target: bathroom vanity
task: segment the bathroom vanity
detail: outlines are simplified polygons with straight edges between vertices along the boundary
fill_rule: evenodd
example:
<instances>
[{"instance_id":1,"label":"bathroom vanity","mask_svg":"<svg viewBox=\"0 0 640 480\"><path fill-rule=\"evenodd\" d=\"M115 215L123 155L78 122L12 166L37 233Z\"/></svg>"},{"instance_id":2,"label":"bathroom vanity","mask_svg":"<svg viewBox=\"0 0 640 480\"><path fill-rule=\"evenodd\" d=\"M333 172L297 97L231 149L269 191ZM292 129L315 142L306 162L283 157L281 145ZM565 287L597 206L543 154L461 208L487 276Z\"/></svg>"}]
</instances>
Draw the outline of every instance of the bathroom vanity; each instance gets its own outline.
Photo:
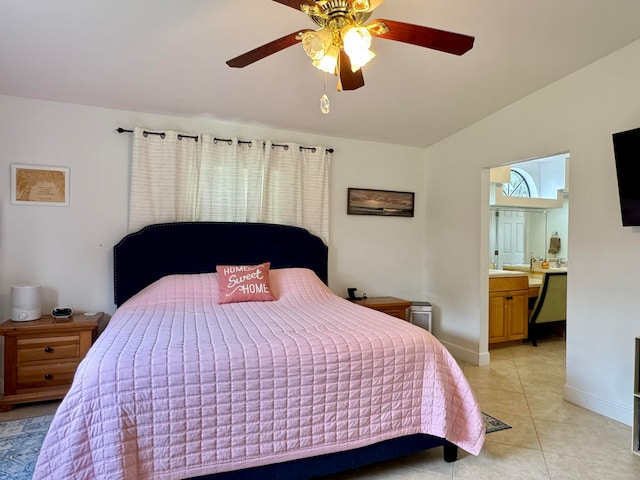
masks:
<instances>
[{"instance_id":1,"label":"bathroom vanity","mask_svg":"<svg viewBox=\"0 0 640 480\"><path fill-rule=\"evenodd\" d=\"M511 342L519 342L528 336L529 277L527 273L517 271L495 270L489 270L489 346Z\"/></svg>"}]
</instances>

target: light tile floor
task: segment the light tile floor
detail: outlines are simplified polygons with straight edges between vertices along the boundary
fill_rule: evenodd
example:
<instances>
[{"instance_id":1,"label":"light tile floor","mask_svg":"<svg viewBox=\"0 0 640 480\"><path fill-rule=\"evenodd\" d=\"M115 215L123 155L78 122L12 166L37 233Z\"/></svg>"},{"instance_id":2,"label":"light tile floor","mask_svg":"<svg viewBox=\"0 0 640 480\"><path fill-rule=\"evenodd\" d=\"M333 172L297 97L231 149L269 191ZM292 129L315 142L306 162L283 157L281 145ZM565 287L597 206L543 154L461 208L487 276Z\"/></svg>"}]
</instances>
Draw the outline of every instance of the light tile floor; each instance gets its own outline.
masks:
<instances>
[{"instance_id":1,"label":"light tile floor","mask_svg":"<svg viewBox=\"0 0 640 480\"><path fill-rule=\"evenodd\" d=\"M631 452L631 427L563 401L563 391L565 376L565 341L557 336L540 340L537 348L525 344L491 351L491 365L486 368L463 364L463 370L473 389L483 411L511 425L512 429L492 433L487 436L482 452L477 458L460 450L458 462L448 464L443 461L441 448L339 475L328 477L332 480L419 480L463 479L468 480L501 479L604 480L640 479L640 458Z\"/></svg>"},{"instance_id":2,"label":"light tile floor","mask_svg":"<svg viewBox=\"0 0 640 480\"><path fill-rule=\"evenodd\" d=\"M464 364L463 368L483 411L511 425L512 429L488 434L481 455L475 457L460 450L458 462L449 464L443 461L441 448L326 478L333 480L442 480L446 479L467 480L499 479L608 480L640 479L640 458L631 452L631 428L625 425L562 400L565 370L565 342L560 338L552 337L540 341L537 348L526 345L491 350L491 366L480 367ZM7 413L0 413L0 421L55 413L59 401L19 407Z\"/></svg>"}]
</instances>

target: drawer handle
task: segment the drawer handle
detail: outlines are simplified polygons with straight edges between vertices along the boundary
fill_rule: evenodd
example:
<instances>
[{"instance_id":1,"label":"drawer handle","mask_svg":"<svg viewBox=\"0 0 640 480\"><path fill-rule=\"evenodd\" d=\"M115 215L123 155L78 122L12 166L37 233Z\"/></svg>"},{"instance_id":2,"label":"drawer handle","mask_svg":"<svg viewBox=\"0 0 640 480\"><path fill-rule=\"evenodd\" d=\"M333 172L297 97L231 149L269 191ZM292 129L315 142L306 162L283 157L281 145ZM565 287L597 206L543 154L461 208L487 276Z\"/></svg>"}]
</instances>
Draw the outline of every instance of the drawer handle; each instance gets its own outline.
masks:
<instances>
[{"instance_id":1,"label":"drawer handle","mask_svg":"<svg viewBox=\"0 0 640 480\"><path fill-rule=\"evenodd\" d=\"M51 347L48 346L44 348L44 351L47 353L52 353L54 349Z\"/></svg>"},{"instance_id":2,"label":"drawer handle","mask_svg":"<svg viewBox=\"0 0 640 480\"><path fill-rule=\"evenodd\" d=\"M45 380L51 380L53 379L53 375L49 374L45 374L44 377Z\"/></svg>"}]
</instances>

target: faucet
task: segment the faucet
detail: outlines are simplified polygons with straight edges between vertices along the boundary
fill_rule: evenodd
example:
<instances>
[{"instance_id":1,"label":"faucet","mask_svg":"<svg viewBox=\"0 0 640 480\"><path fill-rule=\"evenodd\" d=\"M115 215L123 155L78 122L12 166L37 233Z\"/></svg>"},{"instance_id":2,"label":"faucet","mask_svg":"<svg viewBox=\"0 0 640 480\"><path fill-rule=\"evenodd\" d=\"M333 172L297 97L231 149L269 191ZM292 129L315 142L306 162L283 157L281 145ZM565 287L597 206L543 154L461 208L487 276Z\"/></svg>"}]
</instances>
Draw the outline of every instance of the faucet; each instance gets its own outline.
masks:
<instances>
[{"instance_id":1,"label":"faucet","mask_svg":"<svg viewBox=\"0 0 640 480\"><path fill-rule=\"evenodd\" d=\"M555 267L558 268L562 267L563 262L564 264L564 259L559 257L560 258L557 258L555 263Z\"/></svg>"}]
</instances>

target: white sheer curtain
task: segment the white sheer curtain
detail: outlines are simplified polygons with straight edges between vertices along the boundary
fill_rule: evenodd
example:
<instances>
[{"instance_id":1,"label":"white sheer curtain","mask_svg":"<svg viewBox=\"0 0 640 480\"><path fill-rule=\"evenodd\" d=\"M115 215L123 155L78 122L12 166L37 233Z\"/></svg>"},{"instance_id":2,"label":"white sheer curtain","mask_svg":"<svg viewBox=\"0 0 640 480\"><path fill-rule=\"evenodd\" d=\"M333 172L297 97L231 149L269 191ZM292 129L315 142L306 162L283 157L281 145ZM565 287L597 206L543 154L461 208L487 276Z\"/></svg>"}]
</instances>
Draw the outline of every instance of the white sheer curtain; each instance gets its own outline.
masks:
<instances>
[{"instance_id":1,"label":"white sheer curtain","mask_svg":"<svg viewBox=\"0 0 640 480\"><path fill-rule=\"evenodd\" d=\"M197 182L200 159L197 143L191 139L179 137L177 132L166 131L164 135L146 134L142 128L135 128L133 133L130 198L129 203L129 230L132 231L148 224L175 221L188 221L196 219L193 214L197 198Z\"/></svg>"},{"instance_id":2,"label":"white sheer curtain","mask_svg":"<svg viewBox=\"0 0 640 480\"><path fill-rule=\"evenodd\" d=\"M258 140L239 142L237 138L233 138L226 140L219 140L210 135L201 135L202 143L201 148L202 156L198 186L199 193L195 211L196 219L202 221L249 221L253 222L262 221L260 215L260 198L262 194L262 184L264 157L263 142Z\"/></svg>"},{"instance_id":3,"label":"white sheer curtain","mask_svg":"<svg viewBox=\"0 0 640 480\"><path fill-rule=\"evenodd\" d=\"M148 224L175 221L212 221L265 222L301 226L329 242L329 178L331 154L324 145L311 147L294 144L278 144L262 140L240 141L236 138L218 139L208 134L197 135L197 142L191 135L165 130L162 135L147 133L141 128L134 128L129 215L129 230L134 231Z\"/></svg>"},{"instance_id":4,"label":"white sheer curtain","mask_svg":"<svg viewBox=\"0 0 640 480\"><path fill-rule=\"evenodd\" d=\"M330 156L325 147L306 147L292 143L285 148L266 142L265 149L264 189L262 198L261 221L302 226L313 225L313 229L307 228L327 240L329 228L329 200L328 202Z\"/></svg>"}]
</instances>

